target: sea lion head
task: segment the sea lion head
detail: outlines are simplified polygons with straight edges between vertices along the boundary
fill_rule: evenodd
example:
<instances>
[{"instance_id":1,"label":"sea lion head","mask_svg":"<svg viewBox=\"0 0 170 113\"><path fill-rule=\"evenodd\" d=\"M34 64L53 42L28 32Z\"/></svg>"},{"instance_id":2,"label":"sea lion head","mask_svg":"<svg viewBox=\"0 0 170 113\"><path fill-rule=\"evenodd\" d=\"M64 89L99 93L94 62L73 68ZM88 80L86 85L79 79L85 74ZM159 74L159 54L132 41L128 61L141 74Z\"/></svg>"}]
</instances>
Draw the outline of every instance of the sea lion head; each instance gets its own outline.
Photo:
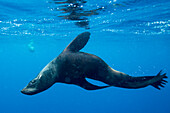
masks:
<instances>
[{"instance_id":1,"label":"sea lion head","mask_svg":"<svg viewBox=\"0 0 170 113\"><path fill-rule=\"evenodd\" d=\"M56 81L57 76L56 67L57 65L54 66L52 62L50 62L38 75L38 76L29 82L27 86L23 89L20 91L24 94L29 95L33 95L41 92L47 89L53 85Z\"/></svg>"}]
</instances>

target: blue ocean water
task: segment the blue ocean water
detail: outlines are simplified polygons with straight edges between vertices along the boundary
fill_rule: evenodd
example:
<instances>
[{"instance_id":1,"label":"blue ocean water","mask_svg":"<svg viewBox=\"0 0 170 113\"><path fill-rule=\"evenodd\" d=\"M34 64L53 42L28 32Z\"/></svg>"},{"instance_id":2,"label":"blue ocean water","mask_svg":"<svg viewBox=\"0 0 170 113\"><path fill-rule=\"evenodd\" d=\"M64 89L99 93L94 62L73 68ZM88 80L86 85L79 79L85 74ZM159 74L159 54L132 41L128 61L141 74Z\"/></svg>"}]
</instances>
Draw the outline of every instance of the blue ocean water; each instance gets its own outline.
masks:
<instances>
[{"instance_id":1,"label":"blue ocean water","mask_svg":"<svg viewBox=\"0 0 170 113\"><path fill-rule=\"evenodd\" d=\"M91 33L91 37L88 43L81 51L94 54L100 57L108 64L115 69L133 76L152 76L157 74L162 69L169 77L170 69L170 13L170 0L83 0L29 0L25 1L21 0L0 0L0 73L0 113L170 113L169 102L170 104L170 86L168 82L164 89L163 87L160 91L150 86L140 89L126 89L113 87L92 91L87 91L77 86L58 83L54 85L49 89L39 94L32 96L24 95L19 91L26 86L28 82L32 80L41 70L47 63L60 54L65 47L79 34L85 31L89 31Z\"/></svg>"}]
</instances>

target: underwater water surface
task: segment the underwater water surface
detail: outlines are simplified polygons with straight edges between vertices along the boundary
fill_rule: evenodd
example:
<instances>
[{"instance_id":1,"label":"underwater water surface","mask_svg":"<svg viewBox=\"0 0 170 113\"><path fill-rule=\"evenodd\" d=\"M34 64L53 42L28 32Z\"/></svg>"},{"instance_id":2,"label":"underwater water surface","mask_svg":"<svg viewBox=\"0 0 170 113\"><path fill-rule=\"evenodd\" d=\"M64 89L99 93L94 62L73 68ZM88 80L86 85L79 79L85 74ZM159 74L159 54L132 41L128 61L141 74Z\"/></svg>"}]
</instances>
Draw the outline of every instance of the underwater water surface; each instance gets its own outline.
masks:
<instances>
[{"instance_id":1,"label":"underwater water surface","mask_svg":"<svg viewBox=\"0 0 170 113\"><path fill-rule=\"evenodd\" d=\"M108 65L117 70L128 74L132 76L151 76L155 75L161 70L166 73L169 78L170 70L170 1L168 0L84 0L29 0L25 1L21 0L0 0L0 78L0 113L169 113L170 111L169 105L170 101L170 86L168 82L165 87L158 90L151 86L139 89L126 89L114 87L111 87L99 90L89 91L83 89L77 86L59 83L57 83L47 90L34 96L23 95L20 91L34 78L35 78L45 65L60 54L69 43L79 34L86 31L91 33L90 39L85 47L81 51L96 55L103 59Z\"/></svg>"}]
</instances>

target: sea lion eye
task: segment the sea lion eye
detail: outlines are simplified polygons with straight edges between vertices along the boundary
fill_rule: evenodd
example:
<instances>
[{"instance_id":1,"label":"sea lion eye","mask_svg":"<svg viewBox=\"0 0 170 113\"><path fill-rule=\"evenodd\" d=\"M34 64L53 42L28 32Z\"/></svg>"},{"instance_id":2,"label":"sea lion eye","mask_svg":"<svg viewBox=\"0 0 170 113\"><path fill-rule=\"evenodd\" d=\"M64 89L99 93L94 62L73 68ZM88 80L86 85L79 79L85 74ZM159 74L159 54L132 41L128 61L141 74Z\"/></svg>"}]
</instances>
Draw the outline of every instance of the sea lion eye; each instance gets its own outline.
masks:
<instances>
[{"instance_id":1,"label":"sea lion eye","mask_svg":"<svg viewBox=\"0 0 170 113\"><path fill-rule=\"evenodd\" d=\"M38 80L32 80L31 82L30 80L30 85L32 85Z\"/></svg>"},{"instance_id":2,"label":"sea lion eye","mask_svg":"<svg viewBox=\"0 0 170 113\"><path fill-rule=\"evenodd\" d=\"M35 83L36 81L37 80L33 80L32 83Z\"/></svg>"}]
</instances>

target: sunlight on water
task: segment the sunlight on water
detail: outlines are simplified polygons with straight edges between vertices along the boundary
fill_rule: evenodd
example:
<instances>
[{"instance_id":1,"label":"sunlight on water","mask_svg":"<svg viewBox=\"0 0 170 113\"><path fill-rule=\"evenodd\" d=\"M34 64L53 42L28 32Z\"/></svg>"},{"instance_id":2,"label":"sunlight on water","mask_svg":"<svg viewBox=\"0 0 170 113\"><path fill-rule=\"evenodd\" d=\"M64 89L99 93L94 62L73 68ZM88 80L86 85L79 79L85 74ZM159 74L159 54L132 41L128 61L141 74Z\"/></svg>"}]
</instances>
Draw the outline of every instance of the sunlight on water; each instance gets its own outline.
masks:
<instances>
[{"instance_id":1,"label":"sunlight on water","mask_svg":"<svg viewBox=\"0 0 170 113\"><path fill-rule=\"evenodd\" d=\"M19 3L16 1L1 2L0 8L2 12L9 12L7 13L1 13L0 24L0 34L3 35L28 36L32 35L41 36L57 36L61 35L60 33L64 30L68 32L77 31L81 31L87 29L94 31L98 30L98 32L111 32L115 33L140 34L150 35L169 34L170 21L169 14L169 9L168 5L170 4L168 1L151 1L145 0L143 1L139 0L133 1L129 0L107 0L109 1L102 0L99 2L84 0L48 0L46 1L44 0L40 2L29 1L31 3L22 1ZM17 11L19 7L19 11Z\"/></svg>"}]
</instances>

